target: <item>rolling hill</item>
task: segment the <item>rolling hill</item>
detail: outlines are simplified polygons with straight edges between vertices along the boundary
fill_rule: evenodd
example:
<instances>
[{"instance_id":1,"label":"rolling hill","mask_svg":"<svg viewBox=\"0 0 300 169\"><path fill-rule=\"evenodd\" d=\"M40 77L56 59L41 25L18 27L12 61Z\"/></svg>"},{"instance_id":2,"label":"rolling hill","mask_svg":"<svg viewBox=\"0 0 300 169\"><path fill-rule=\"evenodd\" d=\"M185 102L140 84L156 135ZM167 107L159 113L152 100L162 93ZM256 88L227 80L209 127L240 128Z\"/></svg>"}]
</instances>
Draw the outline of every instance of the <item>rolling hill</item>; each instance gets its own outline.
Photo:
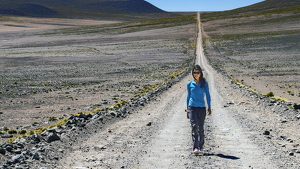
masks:
<instances>
[{"instance_id":1,"label":"rolling hill","mask_svg":"<svg viewBox=\"0 0 300 169\"><path fill-rule=\"evenodd\" d=\"M276 15L280 14L287 13L291 16L298 17L298 16L300 12L300 0L266 0L252 5L227 11L214 12L206 13L201 14L201 21L205 22L206 21L221 19L233 18L242 17L254 16L263 15L267 15L276 14Z\"/></svg>"},{"instance_id":2,"label":"rolling hill","mask_svg":"<svg viewBox=\"0 0 300 169\"><path fill-rule=\"evenodd\" d=\"M159 17L178 16L178 14L170 13L162 10L143 0L81 0L31 0L27 1L21 0L0 0L0 15L15 15L20 16L43 17L48 17L71 18L82 18L97 19L110 18L130 20L140 19L157 18Z\"/></svg>"}]
</instances>

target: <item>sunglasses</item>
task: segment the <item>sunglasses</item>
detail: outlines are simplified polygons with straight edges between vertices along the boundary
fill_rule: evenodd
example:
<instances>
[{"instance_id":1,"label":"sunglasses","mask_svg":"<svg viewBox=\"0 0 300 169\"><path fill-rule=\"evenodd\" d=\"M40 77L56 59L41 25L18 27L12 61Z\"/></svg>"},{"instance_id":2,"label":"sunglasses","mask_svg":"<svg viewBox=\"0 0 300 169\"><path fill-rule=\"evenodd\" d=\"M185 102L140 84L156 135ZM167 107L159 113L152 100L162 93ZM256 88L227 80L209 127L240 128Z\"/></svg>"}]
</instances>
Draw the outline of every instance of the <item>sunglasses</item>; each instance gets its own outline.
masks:
<instances>
[{"instance_id":1,"label":"sunglasses","mask_svg":"<svg viewBox=\"0 0 300 169\"><path fill-rule=\"evenodd\" d=\"M193 74L200 74L200 72L193 72Z\"/></svg>"}]
</instances>

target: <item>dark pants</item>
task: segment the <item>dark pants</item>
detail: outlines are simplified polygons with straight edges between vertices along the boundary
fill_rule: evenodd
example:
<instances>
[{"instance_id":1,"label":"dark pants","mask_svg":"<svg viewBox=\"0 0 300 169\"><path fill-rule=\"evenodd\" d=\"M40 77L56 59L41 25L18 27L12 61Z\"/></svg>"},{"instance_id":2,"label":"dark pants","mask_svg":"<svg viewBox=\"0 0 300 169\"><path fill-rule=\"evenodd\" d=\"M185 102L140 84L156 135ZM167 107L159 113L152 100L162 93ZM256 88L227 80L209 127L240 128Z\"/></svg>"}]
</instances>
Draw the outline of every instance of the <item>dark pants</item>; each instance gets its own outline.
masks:
<instances>
[{"instance_id":1,"label":"dark pants","mask_svg":"<svg viewBox=\"0 0 300 169\"><path fill-rule=\"evenodd\" d=\"M193 146L193 150L194 148L198 148L202 149L204 144L204 136L205 138L204 131L204 123L206 115L206 108L204 107L190 107L192 106L188 107L189 118L191 123L192 131L192 136L194 145Z\"/></svg>"}]
</instances>

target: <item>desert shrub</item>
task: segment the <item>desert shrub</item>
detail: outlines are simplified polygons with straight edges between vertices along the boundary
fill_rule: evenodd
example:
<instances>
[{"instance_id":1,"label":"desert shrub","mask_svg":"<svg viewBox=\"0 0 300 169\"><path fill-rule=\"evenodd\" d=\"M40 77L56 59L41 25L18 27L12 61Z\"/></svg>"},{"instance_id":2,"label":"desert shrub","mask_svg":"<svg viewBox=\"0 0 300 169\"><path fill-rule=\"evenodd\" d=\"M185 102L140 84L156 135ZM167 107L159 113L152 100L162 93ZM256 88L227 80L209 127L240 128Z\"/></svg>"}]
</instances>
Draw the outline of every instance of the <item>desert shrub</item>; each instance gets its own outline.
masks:
<instances>
[{"instance_id":1,"label":"desert shrub","mask_svg":"<svg viewBox=\"0 0 300 169\"><path fill-rule=\"evenodd\" d=\"M65 118L62 120L61 120L58 122L48 127L50 128L57 127L61 126L67 122L67 117ZM87 113L88 115L88 112ZM90 112L89 111L89 113L90 113Z\"/></svg>"},{"instance_id":2,"label":"desert shrub","mask_svg":"<svg viewBox=\"0 0 300 169\"><path fill-rule=\"evenodd\" d=\"M8 134L17 134L18 132L18 131L14 129L10 129L9 131L8 129Z\"/></svg>"},{"instance_id":3,"label":"desert shrub","mask_svg":"<svg viewBox=\"0 0 300 169\"><path fill-rule=\"evenodd\" d=\"M29 135L33 135L34 134L34 130L31 130L29 133Z\"/></svg>"},{"instance_id":4,"label":"desert shrub","mask_svg":"<svg viewBox=\"0 0 300 169\"><path fill-rule=\"evenodd\" d=\"M274 99L278 101L278 103L285 102L287 102L285 103L291 102L285 98L277 97L279 96L274 96Z\"/></svg>"},{"instance_id":5,"label":"desert shrub","mask_svg":"<svg viewBox=\"0 0 300 169\"><path fill-rule=\"evenodd\" d=\"M20 134L26 134L27 132L27 130L26 129L22 129L19 133Z\"/></svg>"},{"instance_id":6,"label":"desert shrub","mask_svg":"<svg viewBox=\"0 0 300 169\"><path fill-rule=\"evenodd\" d=\"M115 103L114 107L119 108L123 105L124 105L128 102L127 101L122 99L120 102L116 102L116 105Z\"/></svg>"},{"instance_id":7,"label":"desert shrub","mask_svg":"<svg viewBox=\"0 0 300 169\"><path fill-rule=\"evenodd\" d=\"M274 91L271 91L266 94L265 95L265 96L270 97L274 97L275 96L273 92Z\"/></svg>"},{"instance_id":8,"label":"desert shrub","mask_svg":"<svg viewBox=\"0 0 300 169\"><path fill-rule=\"evenodd\" d=\"M103 105L101 104L97 104L93 105L93 107L99 107Z\"/></svg>"},{"instance_id":9,"label":"desert shrub","mask_svg":"<svg viewBox=\"0 0 300 169\"><path fill-rule=\"evenodd\" d=\"M12 135L7 135L3 136L0 137L4 138L12 138L14 136Z\"/></svg>"},{"instance_id":10,"label":"desert shrub","mask_svg":"<svg viewBox=\"0 0 300 169\"><path fill-rule=\"evenodd\" d=\"M0 135L2 135L6 133L5 131L0 131Z\"/></svg>"},{"instance_id":11,"label":"desert shrub","mask_svg":"<svg viewBox=\"0 0 300 169\"><path fill-rule=\"evenodd\" d=\"M94 114L101 111L101 110L102 109L98 108L94 110L90 113L93 114Z\"/></svg>"},{"instance_id":12,"label":"desert shrub","mask_svg":"<svg viewBox=\"0 0 300 169\"><path fill-rule=\"evenodd\" d=\"M36 121L35 122L34 121L32 125L35 125L40 123Z\"/></svg>"},{"instance_id":13,"label":"desert shrub","mask_svg":"<svg viewBox=\"0 0 300 169\"><path fill-rule=\"evenodd\" d=\"M287 91L289 94L290 95L294 96L294 92L292 91Z\"/></svg>"},{"instance_id":14,"label":"desert shrub","mask_svg":"<svg viewBox=\"0 0 300 169\"><path fill-rule=\"evenodd\" d=\"M54 121L58 120L58 118L54 116L55 117L49 117L49 120L47 121Z\"/></svg>"}]
</instances>

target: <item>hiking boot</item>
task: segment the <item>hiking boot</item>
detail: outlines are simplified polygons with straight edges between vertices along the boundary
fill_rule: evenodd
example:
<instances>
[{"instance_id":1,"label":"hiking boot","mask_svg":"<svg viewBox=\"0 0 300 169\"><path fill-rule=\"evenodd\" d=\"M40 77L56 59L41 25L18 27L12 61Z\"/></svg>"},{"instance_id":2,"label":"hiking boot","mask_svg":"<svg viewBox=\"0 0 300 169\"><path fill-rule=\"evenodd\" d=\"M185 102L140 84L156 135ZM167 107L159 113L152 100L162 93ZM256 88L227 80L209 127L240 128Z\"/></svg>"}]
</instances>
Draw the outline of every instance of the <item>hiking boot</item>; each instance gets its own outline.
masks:
<instances>
[{"instance_id":1,"label":"hiking boot","mask_svg":"<svg viewBox=\"0 0 300 169\"><path fill-rule=\"evenodd\" d=\"M195 148L193 152L196 156L197 155L202 151L197 148Z\"/></svg>"}]
</instances>

